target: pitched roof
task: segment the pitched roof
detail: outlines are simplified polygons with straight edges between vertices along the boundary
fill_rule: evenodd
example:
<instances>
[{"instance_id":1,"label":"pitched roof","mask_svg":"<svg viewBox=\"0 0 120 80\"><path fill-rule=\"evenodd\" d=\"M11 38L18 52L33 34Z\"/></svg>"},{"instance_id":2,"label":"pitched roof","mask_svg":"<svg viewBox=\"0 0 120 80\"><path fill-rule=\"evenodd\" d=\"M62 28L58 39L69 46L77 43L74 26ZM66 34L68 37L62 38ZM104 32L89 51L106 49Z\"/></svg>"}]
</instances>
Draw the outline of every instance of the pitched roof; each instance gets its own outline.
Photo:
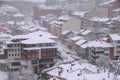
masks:
<instances>
[{"instance_id":1,"label":"pitched roof","mask_svg":"<svg viewBox=\"0 0 120 80\"><path fill-rule=\"evenodd\" d=\"M115 41L120 40L120 33L116 34L112 34L108 35L112 38L111 39Z\"/></svg>"},{"instance_id":2,"label":"pitched roof","mask_svg":"<svg viewBox=\"0 0 120 80\"><path fill-rule=\"evenodd\" d=\"M107 48L112 47L114 46L110 43L106 42L102 40L93 40L95 41L91 41L82 45L81 47L85 48L90 47L98 47Z\"/></svg>"}]
</instances>

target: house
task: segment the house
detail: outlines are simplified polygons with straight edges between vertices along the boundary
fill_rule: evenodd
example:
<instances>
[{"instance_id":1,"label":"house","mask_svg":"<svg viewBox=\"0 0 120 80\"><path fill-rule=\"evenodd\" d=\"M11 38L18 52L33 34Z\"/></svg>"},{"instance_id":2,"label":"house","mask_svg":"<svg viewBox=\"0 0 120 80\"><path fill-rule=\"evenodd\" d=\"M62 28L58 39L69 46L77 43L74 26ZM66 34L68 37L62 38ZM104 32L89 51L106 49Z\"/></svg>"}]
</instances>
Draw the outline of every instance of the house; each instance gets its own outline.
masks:
<instances>
[{"instance_id":1,"label":"house","mask_svg":"<svg viewBox=\"0 0 120 80\"><path fill-rule=\"evenodd\" d=\"M0 59L4 59L7 58L7 54L6 56L5 53L7 51L3 50L6 48L5 44L6 46L6 42L11 40L12 38L12 36L4 33L1 33L0 36Z\"/></svg>"},{"instance_id":2,"label":"house","mask_svg":"<svg viewBox=\"0 0 120 80\"><path fill-rule=\"evenodd\" d=\"M37 18L38 20L39 16L44 16L49 14L53 14L59 16L60 16L60 15L62 12L62 8L59 6L53 6L55 5L50 6L44 5L43 4L39 6L37 5L34 7L34 11L33 15L36 20Z\"/></svg>"},{"instance_id":3,"label":"house","mask_svg":"<svg viewBox=\"0 0 120 80\"><path fill-rule=\"evenodd\" d=\"M55 14L48 14L43 16L37 17L40 19L38 20L40 25L44 27L47 27L49 31L49 27L51 24L50 23L58 18L57 17Z\"/></svg>"},{"instance_id":4,"label":"house","mask_svg":"<svg viewBox=\"0 0 120 80\"><path fill-rule=\"evenodd\" d=\"M96 39L96 35L93 31L83 28L82 28L78 31L78 35L85 37L87 40L95 40Z\"/></svg>"},{"instance_id":5,"label":"house","mask_svg":"<svg viewBox=\"0 0 120 80\"><path fill-rule=\"evenodd\" d=\"M14 36L12 40L11 40L6 43L5 54L6 56L7 54L7 59L9 60L8 62L9 70L13 72L17 71L21 69L21 66L29 66L33 67L30 69L34 71L33 72L37 74L40 73L40 70L45 68L46 67L54 65L55 61L54 59L56 58L57 54L57 49L55 39L58 38L54 36L47 32L42 31L39 31L31 33L24 35L18 35ZM26 62L25 63L25 64L22 63ZM31 37L32 36L34 37Z\"/></svg>"},{"instance_id":6,"label":"house","mask_svg":"<svg viewBox=\"0 0 120 80\"><path fill-rule=\"evenodd\" d=\"M120 1L118 0L111 0L104 2L100 4L100 6L107 7L108 7L108 13L109 11L108 16L108 17L112 17L111 18L119 15L120 14L116 13L116 9L120 8L119 7Z\"/></svg>"},{"instance_id":7,"label":"house","mask_svg":"<svg viewBox=\"0 0 120 80\"><path fill-rule=\"evenodd\" d=\"M21 21L25 20L25 15L24 15L21 13L17 13L13 15L13 18L15 22Z\"/></svg>"},{"instance_id":8,"label":"house","mask_svg":"<svg viewBox=\"0 0 120 80\"><path fill-rule=\"evenodd\" d=\"M117 34L110 34L109 36L109 40L114 47L114 59L118 59L120 56L120 37L119 33L115 33Z\"/></svg>"},{"instance_id":9,"label":"house","mask_svg":"<svg viewBox=\"0 0 120 80\"><path fill-rule=\"evenodd\" d=\"M63 30L63 26L66 22L67 24L67 20L68 22L71 17L67 15L63 15L54 20L49 22L49 26L50 26L48 29L52 34L58 36L58 38L61 34Z\"/></svg>"},{"instance_id":10,"label":"house","mask_svg":"<svg viewBox=\"0 0 120 80\"><path fill-rule=\"evenodd\" d=\"M75 51L77 47L76 48L76 43L81 40L85 38L80 36L79 36L76 36L72 37L68 39L69 45L68 46L70 49Z\"/></svg>"},{"instance_id":11,"label":"house","mask_svg":"<svg viewBox=\"0 0 120 80\"><path fill-rule=\"evenodd\" d=\"M54 59L57 55L56 56L57 52L57 47L55 47L55 41L50 39L38 37L38 38L35 39L35 38L28 39L21 42L22 43L23 51L22 49L22 54L21 54L23 58L31 61L31 64L33 68L35 73L39 73L40 69L42 69L48 66L52 66L55 62Z\"/></svg>"},{"instance_id":12,"label":"house","mask_svg":"<svg viewBox=\"0 0 120 80\"><path fill-rule=\"evenodd\" d=\"M61 64L55 66L44 70L42 71L45 75L46 74L44 78L48 80L80 80L78 79L82 80L86 80L85 79L89 80L93 80L96 79L97 76L98 80L106 79L108 80L112 80L114 78L112 73L110 73L106 71L107 72L101 72L98 67L97 67L86 62L83 62L79 63L75 61L74 62Z\"/></svg>"},{"instance_id":13,"label":"house","mask_svg":"<svg viewBox=\"0 0 120 80\"><path fill-rule=\"evenodd\" d=\"M62 25L62 31L66 30L75 31L79 31L81 26L80 21L80 20L74 17L71 17L69 20Z\"/></svg>"},{"instance_id":14,"label":"house","mask_svg":"<svg viewBox=\"0 0 120 80\"><path fill-rule=\"evenodd\" d=\"M113 46L112 43L109 42L107 42L103 40L94 40L94 41L90 41L90 42L88 42L82 45L81 47L83 47L83 48L88 48L88 52L85 55L87 54L87 56L86 57L90 60L90 62L92 62L92 63L96 63L96 60L102 55L109 57L112 60L114 59L114 47ZM83 54L84 55L84 54Z\"/></svg>"},{"instance_id":15,"label":"house","mask_svg":"<svg viewBox=\"0 0 120 80\"><path fill-rule=\"evenodd\" d=\"M97 17L92 17L94 18L90 18L92 19L90 20L94 22L93 27L105 27L105 23L109 21L111 19L102 17L101 18Z\"/></svg>"},{"instance_id":16,"label":"house","mask_svg":"<svg viewBox=\"0 0 120 80\"><path fill-rule=\"evenodd\" d=\"M9 68L7 64L8 64L8 63L7 59L1 59L0 62L0 69L1 71L5 71L5 72L9 71Z\"/></svg>"},{"instance_id":17,"label":"house","mask_svg":"<svg viewBox=\"0 0 120 80\"><path fill-rule=\"evenodd\" d=\"M80 56L84 59L86 55L84 54L86 53L84 48L83 48L80 46L88 42L85 38L83 38L79 40L75 43L76 47L76 50L79 56Z\"/></svg>"},{"instance_id":18,"label":"house","mask_svg":"<svg viewBox=\"0 0 120 80\"><path fill-rule=\"evenodd\" d=\"M50 33L51 33L56 36L60 37L60 36L62 32L62 30L61 26L56 25L52 25L50 28Z\"/></svg>"},{"instance_id":19,"label":"house","mask_svg":"<svg viewBox=\"0 0 120 80\"><path fill-rule=\"evenodd\" d=\"M12 19L12 15L18 12L18 9L12 6L6 5L2 5L0 8L0 17L1 21L0 19L1 22L5 22Z\"/></svg>"},{"instance_id":20,"label":"house","mask_svg":"<svg viewBox=\"0 0 120 80\"><path fill-rule=\"evenodd\" d=\"M67 39L71 37L75 36L75 33L69 30L66 30L62 32L60 36L61 41L68 46L69 44Z\"/></svg>"}]
</instances>

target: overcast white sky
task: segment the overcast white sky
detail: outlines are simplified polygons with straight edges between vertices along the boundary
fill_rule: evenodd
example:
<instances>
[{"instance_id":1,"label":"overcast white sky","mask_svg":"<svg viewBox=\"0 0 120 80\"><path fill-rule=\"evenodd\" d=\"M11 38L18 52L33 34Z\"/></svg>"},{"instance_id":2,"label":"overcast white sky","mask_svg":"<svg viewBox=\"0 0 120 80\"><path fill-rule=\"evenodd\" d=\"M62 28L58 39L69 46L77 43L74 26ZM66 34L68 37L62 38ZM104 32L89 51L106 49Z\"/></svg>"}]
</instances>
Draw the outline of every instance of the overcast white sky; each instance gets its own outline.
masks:
<instances>
[{"instance_id":1,"label":"overcast white sky","mask_svg":"<svg viewBox=\"0 0 120 80\"><path fill-rule=\"evenodd\" d=\"M23 1L34 2L45 2L47 0L0 0L1 1Z\"/></svg>"}]
</instances>

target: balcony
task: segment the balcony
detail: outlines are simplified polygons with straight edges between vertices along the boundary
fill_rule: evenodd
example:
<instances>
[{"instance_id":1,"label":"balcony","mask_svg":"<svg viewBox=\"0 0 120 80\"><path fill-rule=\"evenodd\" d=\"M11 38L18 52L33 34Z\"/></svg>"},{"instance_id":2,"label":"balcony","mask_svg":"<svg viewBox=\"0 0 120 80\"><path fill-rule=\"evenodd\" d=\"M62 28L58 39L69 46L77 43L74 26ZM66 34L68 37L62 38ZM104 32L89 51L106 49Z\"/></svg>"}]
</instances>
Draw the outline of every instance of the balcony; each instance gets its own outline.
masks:
<instances>
[{"instance_id":1,"label":"balcony","mask_svg":"<svg viewBox=\"0 0 120 80\"><path fill-rule=\"evenodd\" d=\"M31 63L32 65L43 64L53 63L56 62L52 59L41 59L37 60L31 60Z\"/></svg>"},{"instance_id":2,"label":"balcony","mask_svg":"<svg viewBox=\"0 0 120 80\"><path fill-rule=\"evenodd\" d=\"M39 64L45 64L50 63L54 63L54 60L52 59L40 59L39 62Z\"/></svg>"},{"instance_id":3,"label":"balcony","mask_svg":"<svg viewBox=\"0 0 120 80\"><path fill-rule=\"evenodd\" d=\"M102 50L94 50L96 51L92 50L92 53L97 53L95 54L100 53L104 53L104 51Z\"/></svg>"}]
</instances>

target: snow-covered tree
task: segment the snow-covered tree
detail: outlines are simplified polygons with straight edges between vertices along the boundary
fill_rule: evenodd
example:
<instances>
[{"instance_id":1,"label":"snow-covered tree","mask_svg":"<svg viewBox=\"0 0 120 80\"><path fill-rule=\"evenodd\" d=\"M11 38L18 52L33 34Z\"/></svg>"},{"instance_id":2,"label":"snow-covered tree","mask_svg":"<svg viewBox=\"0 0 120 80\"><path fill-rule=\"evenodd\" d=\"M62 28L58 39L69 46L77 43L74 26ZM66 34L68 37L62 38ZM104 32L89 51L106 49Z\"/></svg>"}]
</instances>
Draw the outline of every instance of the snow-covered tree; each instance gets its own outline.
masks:
<instances>
[{"instance_id":1,"label":"snow-covered tree","mask_svg":"<svg viewBox=\"0 0 120 80\"><path fill-rule=\"evenodd\" d=\"M108 56L104 55L100 55L100 56L96 62L99 67L101 67L108 68L110 63L110 60Z\"/></svg>"}]
</instances>

